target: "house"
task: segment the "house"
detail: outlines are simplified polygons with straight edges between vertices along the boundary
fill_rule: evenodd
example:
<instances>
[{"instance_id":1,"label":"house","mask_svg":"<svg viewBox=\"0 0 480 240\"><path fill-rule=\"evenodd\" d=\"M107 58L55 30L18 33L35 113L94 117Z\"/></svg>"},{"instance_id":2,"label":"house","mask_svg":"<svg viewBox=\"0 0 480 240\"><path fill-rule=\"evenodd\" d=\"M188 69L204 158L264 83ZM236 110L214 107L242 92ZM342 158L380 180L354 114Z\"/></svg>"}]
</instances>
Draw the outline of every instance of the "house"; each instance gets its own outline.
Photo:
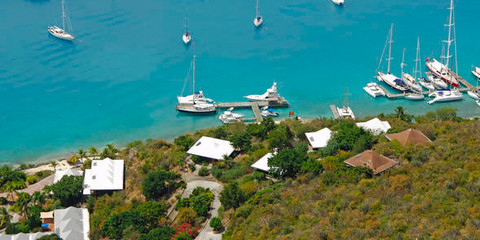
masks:
<instances>
[{"instance_id":1,"label":"house","mask_svg":"<svg viewBox=\"0 0 480 240\"><path fill-rule=\"evenodd\" d=\"M381 120L377 118L374 118L366 122L362 122L356 123L357 126L367 131L371 131L374 135L378 135L382 133L386 133L391 127L389 123L386 121L381 121Z\"/></svg>"},{"instance_id":2,"label":"house","mask_svg":"<svg viewBox=\"0 0 480 240\"><path fill-rule=\"evenodd\" d=\"M332 131L331 130L327 128L324 128L320 130L315 132L311 132L305 133L306 137L313 149L316 149L326 147L332 135Z\"/></svg>"},{"instance_id":3,"label":"house","mask_svg":"<svg viewBox=\"0 0 480 240\"><path fill-rule=\"evenodd\" d=\"M423 145L432 143L432 141L420 131L411 128L404 131L398 133L388 134L384 136L390 141L396 140L400 142L401 145L405 146L408 144Z\"/></svg>"},{"instance_id":4,"label":"house","mask_svg":"<svg viewBox=\"0 0 480 240\"><path fill-rule=\"evenodd\" d=\"M265 155L256 162L250 166L253 168L260 171L267 172L271 169L270 168L268 165L268 160L275 155L271 153L268 153Z\"/></svg>"},{"instance_id":5,"label":"house","mask_svg":"<svg viewBox=\"0 0 480 240\"><path fill-rule=\"evenodd\" d=\"M84 208L70 207L66 209L58 209L51 212L42 212L41 214L42 225L47 223L48 227L43 228L48 232L28 233L29 234L22 233L14 235L5 235L0 234L0 240L35 240L43 236L46 236L55 233L61 238L65 240L89 240L89 231L90 227L88 210Z\"/></svg>"},{"instance_id":6,"label":"house","mask_svg":"<svg viewBox=\"0 0 480 240\"><path fill-rule=\"evenodd\" d=\"M203 136L187 151L187 154L193 155L210 159L223 160L225 156L230 156L233 152L235 150L229 141L214 138Z\"/></svg>"},{"instance_id":7,"label":"house","mask_svg":"<svg viewBox=\"0 0 480 240\"><path fill-rule=\"evenodd\" d=\"M374 174L378 174L384 171L393 167L399 163L394 160L379 154L373 150L366 150L366 151L348 159L344 161L347 164L354 167L366 167L372 170Z\"/></svg>"},{"instance_id":8,"label":"house","mask_svg":"<svg viewBox=\"0 0 480 240\"><path fill-rule=\"evenodd\" d=\"M79 170L72 169L69 169L65 170L59 170L55 171L55 173L53 183L55 183L59 181L65 176L83 176L83 171Z\"/></svg>"},{"instance_id":9,"label":"house","mask_svg":"<svg viewBox=\"0 0 480 240\"><path fill-rule=\"evenodd\" d=\"M124 186L124 160L113 160L109 158L105 158L104 160L93 160L92 162L91 169L86 169L84 177L84 186L83 195L90 195L92 191L103 191L122 190Z\"/></svg>"}]
</instances>

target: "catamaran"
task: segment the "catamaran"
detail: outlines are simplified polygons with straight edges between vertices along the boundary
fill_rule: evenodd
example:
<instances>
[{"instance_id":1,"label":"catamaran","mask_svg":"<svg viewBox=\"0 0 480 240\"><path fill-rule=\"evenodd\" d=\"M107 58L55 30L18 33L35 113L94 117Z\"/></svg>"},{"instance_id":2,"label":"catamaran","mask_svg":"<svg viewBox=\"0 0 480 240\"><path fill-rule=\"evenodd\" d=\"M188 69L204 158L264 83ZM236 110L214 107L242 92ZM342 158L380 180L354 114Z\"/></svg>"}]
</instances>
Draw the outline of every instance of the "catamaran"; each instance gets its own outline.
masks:
<instances>
[{"instance_id":1,"label":"catamaran","mask_svg":"<svg viewBox=\"0 0 480 240\"><path fill-rule=\"evenodd\" d=\"M277 84L276 82L273 82L273 84L271 88L267 89L267 90L264 94L260 95L250 95L244 97L250 101L276 101L280 99L281 98L279 94L278 95Z\"/></svg>"},{"instance_id":2,"label":"catamaran","mask_svg":"<svg viewBox=\"0 0 480 240\"><path fill-rule=\"evenodd\" d=\"M394 75L390 73L390 67L392 58L391 57L391 48L393 41L392 42L393 30L393 24L391 24L391 26L383 52L379 64L377 68L377 79L384 82L393 88L403 92L407 90L407 86L406 85L401 79ZM387 59L388 63L387 72L386 74L381 72L378 70L381 64L385 50L388 44L389 48L388 57Z\"/></svg>"},{"instance_id":3,"label":"catamaran","mask_svg":"<svg viewBox=\"0 0 480 240\"><path fill-rule=\"evenodd\" d=\"M60 39L67 40L71 41L71 40L75 39L75 37L66 31L66 27L70 26L69 27L72 33L72 29L70 21L66 13L66 9L64 0L62 0L62 28L59 27L55 25L53 26L49 26L48 29L49 33L56 37ZM66 24L67 21L67 26Z\"/></svg>"},{"instance_id":4,"label":"catamaran","mask_svg":"<svg viewBox=\"0 0 480 240\"><path fill-rule=\"evenodd\" d=\"M187 17L185 17L185 31L183 35L182 34L182 39L185 45L187 45L191 42L192 38L191 34L188 30L188 26Z\"/></svg>"},{"instance_id":5,"label":"catamaran","mask_svg":"<svg viewBox=\"0 0 480 240\"><path fill-rule=\"evenodd\" d=\"M364 87L363 88L369 95L375 98L378 96L385 96L385 92L379 87L377 83L371 82Z\"/></svg>"},{"instance_id":6,"label":"catamaran","mask_svg":"<svg viewBox=\"0 0 480 240\"><path fill-rule=\"evenodd\" d=\"M450 59L453 55L450 55L450 48L453 42L454 46L455 59L454 57L455 63L455 70L459 69L458 68L456 46L455 20L454 11L454 2L455 1L451 0L450 7L449 23L446 25L448 28L448 40L444 41L446 44L446 55L441 58L446 59L444 63L440 62L434 58L432 59L427 58L425 63L427 67L433 74L454 87L459 87L459 82L457 78L457 74L452 70L450 68L450 63L451 63Z\"/></svg>"},{"instance_id":7,"label":"catamaran","mask_svg":"<svg viewBox=\"0 0 480 240\"><path fill-rule=\"evenodd\" d=\"M422 92L422 88L421 87L416 81L414 77L409 74L404 72L404 66L406 66L406 64L404 62L405 53L405 49L404 47L403 51L401 67L401 72L402 80L409 88L415 92Z\"/></svg>"},{"instance_id":8,"label":"catamaran","mask_svg":"<svg viewBox=\"0 0 480 240\"><path fill-rule=\"evenodd\" d=\"M192 95L184 96L183 95L188 77L186 79L182 92L181 96L177 96L178 104L177 102L176 109L181 112L194 113L216 113L216 106L213 100L205 97L202 91L196 92L195 89L195 61L196 57L194 54L192 62L193 73L192 82L192 91L193 91Z\"/></svg>"},{"instance_id":9,"label":"catamaran","mask_svg":"<svg viewBox=\"0 0 480 240\"><path fill-rule=\"evenodd\" d=\"M259 0L256 0L256 16L254 20L254 23L255 27L259 27L263 22L263 18L260 14L259 5Z\"/></svg>"},{"instance_id":10,"label":"catamaran","mask_svg":"<svg viewBox=\"0 0 480 240\"><path fill-rule=\"evenodd\" d=\"M435 98L429 101L428 100L428 104L432 104L436 102L444 102L455 101L463 99L463 95L460 91L456 90L443 89L445 90L440 90L433 92L428 95L429 97L433 97Z\"/></svg>"},{"instance_id":11,"label":"catamaran","mask_svg":"<svg viewBox=\"0 0 480 240\"><path fill-rule=\"evenodd\" d=\"M331 0L333 3L339 6L345 5L344 4L344 0Z\"/></svg>"},{"instance_id":12,"label":"catamaran","mask_svg":"<svg viewBox=\"0 0 480 240\"><path fill-rule=\"evenodd\" d=\"M352 110L349 105L349 103L348 96L350 95L348 92L348 87L344 96L344 102L342 108L336 107L336 109L340 117L344 118L348 118L355 119L355 116Z\"/></svg>"}]
</instances>

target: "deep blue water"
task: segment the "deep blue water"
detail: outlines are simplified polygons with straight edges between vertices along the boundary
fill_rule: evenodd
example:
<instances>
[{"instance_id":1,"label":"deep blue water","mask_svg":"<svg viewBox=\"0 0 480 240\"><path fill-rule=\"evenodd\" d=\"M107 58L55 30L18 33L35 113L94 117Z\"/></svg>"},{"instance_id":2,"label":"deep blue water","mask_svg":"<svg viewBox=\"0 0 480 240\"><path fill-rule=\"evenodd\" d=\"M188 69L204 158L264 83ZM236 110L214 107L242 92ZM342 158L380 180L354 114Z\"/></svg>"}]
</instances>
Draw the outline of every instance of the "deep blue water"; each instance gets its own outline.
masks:
<instances>
[{"instance_id":1,"label":"deep blue water","mask_svg":"<svg viewBox=\"0 0 480 240\"><path fill-rule=\"evenodd\" d=\"M149 138L171 138L185 132L221 124L216 116L194 117L177 113L174 108L176 97L181 91L193 54L197 55L197 86L217 101L239 101L245 95L264 92L274 81L278 81L280 93L290 101L292 110L301 117L331 116L329 104L341 104L346 85L351 92L350 103L357 116L375 115L381 112L392 112L396 106L403 105L410 113L419 114L444 106L455 106L463 116L479 115L480 110L467 95L464 101L430 106L424 102L378 99L370 97L361 89L374 75L390 24L395 22L393 71L398 75L402 49L407 47L407 72L412 70L417 36L421 37L422 57L440 55L442 39L446 37L445 23L448 15L449 0L346 0L346 8L338 8L328 0L260 0L261 12L264 17L264 26L258 30L254 29L255 1L197 0L193 1L127 0L95 0L67 1L76 40L71 44L48 35L47 28L50 24L61 24L61 0L1 0L0 7L0 163L29 161L44 159L93 145L100 147L107 143L124 144L133 140ZM471 82L475 81L470 72L471 65L480 65L480 51L478 26L477 11L480 7L480 1L456 0L456 15L460 74ZM181 41L185 14L189 17L190 29L193 35L193 43L187 49ZM285 117L287 109L281 111Z\"/></svg>"}]
</instances>

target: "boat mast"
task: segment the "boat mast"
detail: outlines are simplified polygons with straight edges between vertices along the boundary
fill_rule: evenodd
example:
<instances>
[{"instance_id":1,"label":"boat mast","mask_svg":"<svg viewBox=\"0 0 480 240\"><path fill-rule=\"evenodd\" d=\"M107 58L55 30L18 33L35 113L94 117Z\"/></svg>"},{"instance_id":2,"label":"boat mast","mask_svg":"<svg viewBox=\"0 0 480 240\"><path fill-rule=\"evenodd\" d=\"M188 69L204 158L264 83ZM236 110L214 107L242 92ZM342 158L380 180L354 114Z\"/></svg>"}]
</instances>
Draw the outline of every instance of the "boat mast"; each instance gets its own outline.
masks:
<instances>
[{"instance_id":1,"label":"boat mast","mask_svg":"<svg viewBox=\"0 0 480 240\"><path fill-rule=\"evenodd\" d=\"M392 22L390 32L390 39L388 43L389 43L389 55L387 60L388 60L387 74L390 74L390 65L391 65L390 63L392 59L391 56L391 48L393 41L392 42L393 28L394 24Z\"/></svg>"},{"instance_id":2,"label":"boat mast","mask_svg":"<svg viewBox=\"0 0 480 240\"><path fill-rule=\"evenodd\" d=\"M63 28L61 28L65 31L66 31L65 26L65 16L66 18L65 13L64 0L62 0L62 20Z\"/></svg>"},{"instance_id":3,"label":"boat mast","mask_svg":"<svg viewBox=\"0 0 480 240\"><path fill-rule=\"evenodd\" d=\"M418 36L417 40L417 44L416 55L415 61L414 76L415 81L417 78L417 73L419 73L418 67L420 59L420 41ZM421 76L421 71L420 73L420 78Z\"/></svg>"},{"instance_id":4,"label":"boat mast","mask_svg":"<svg viewBox=\"0 0 480 240\"><path fill-rule=\"evenodd\" d=\"M350 95L348 90L348 86L346 89L346 93L344 95L344 104L343 102L344 108L348 109L349 105L349 101L348 97L349 98L348 96Z\"/></svg>"},{"instance_id":5,"label":"boat mast","mask_svg":"<svg viewBox=\"0 0 480 240\"><path fill-rule=\"evenodd\" d=\"M194 55L193 58L193 83L192 87L193 93L193 103L195 103L195 63L196 55Z\"/></svg>"},{"instance_id":6,"label":"boat mast","mask_svg":"<svg viewBox=\"0 0 480 240\"><path fill-rule=\"evenodd\" d=\"M260 15L259 6L259 0L257 0L256 3L256 17L257 19Z\"/></svg>"},{"instance_id":7,"label":"boat mast","mask_svg":"<svg viewBox=\"0 0 480 240\"><path fill-rule=\"evenodd\" d=\"M400 65L401 67L401 78L403 81L404 77L404 67L406 64L404 62L405 50L406 50L404 47L402 57L402 61Z\"/></svg>"},{"instance_id":8,"label":"boat mast","mask_svg":"<svg viewBox=\"0 0 480 240\"><path fill-rule=\"evenodd\" d=\"M451 0L450 7L448 8L450 11L449 22L446 26L448 27L448 40L444 41L447 45L446 54L445 59L446 57L446 63L445 65L448 69L449 67L450 61L449 61L452 56L450 54L450 48L452 41L453 43L452 36L452 26L454 26L453 19L453 11L454 9L453 0Z\"/></svg>"},{"instance_id":9,"label":"boat mast","mask_svg":"<svg viewBox=\"0 0 480 240\"><path fill-rule=\"evenodd\" d=\"M185 16L185 32L188 32L188 27L187 16Z\"/></svg>"}]
</instances>

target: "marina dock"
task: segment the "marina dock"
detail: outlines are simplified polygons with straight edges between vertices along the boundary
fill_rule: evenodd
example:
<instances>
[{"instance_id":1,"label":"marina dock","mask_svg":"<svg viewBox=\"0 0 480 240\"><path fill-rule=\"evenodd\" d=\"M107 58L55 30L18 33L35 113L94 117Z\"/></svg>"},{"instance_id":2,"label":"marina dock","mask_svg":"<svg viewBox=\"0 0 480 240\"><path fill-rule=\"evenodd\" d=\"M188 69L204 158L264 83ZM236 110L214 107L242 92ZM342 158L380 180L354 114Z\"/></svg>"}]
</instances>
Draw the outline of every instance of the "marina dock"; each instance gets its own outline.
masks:
<instances>
[{"instance_id":1,"label":"marina dock","mask_svg":"<svg viewBox=\"0 0 480 240\"><path fill-rule=\"evenodd\" d=\"M384 91L385 92L385 96L390 99L401 98L405 96L405 93L392 93L389 91L383 86L379 84L378 87ZM462 78L464 82L461 83L467 87L461 88L456 89L461 92L465 92L471 90L479 90L480 88L480 86L478 89L472 85ZM422 91L421 94L426 95L436 91L437 90L431 90L427 91Z\"/></svg>"},{"instance_id":2,"label":"marina dock","mask_svg":"<svg viewBox=\"0 0 480 240\"><path fill-rule=\"evenodd\" d=\"M215 106L220 109L227 109L232 107L235 108L251 108L253 112L254 116L254 118L243 118L242 121L253 121L260 122L264 119L263 118L261 114L260 108L268 106L273 108L288 107L289 105L288 101L284 100L278 101L266 101L246 102L248 101L242 102L231 102L219 103Z\"/></svg>"},{"instance_id":3,"label":"marina dock","mask_svg":"<svg viewBox=\"0 0 480 240\"><path fill-rule=\"evenodd\" d=\"M340 116L335 105L333 104L331 104L330 107L331 110L333 115L334 115L334 119L339 119L340 117Z\"/></svg>"}]
</instances>

